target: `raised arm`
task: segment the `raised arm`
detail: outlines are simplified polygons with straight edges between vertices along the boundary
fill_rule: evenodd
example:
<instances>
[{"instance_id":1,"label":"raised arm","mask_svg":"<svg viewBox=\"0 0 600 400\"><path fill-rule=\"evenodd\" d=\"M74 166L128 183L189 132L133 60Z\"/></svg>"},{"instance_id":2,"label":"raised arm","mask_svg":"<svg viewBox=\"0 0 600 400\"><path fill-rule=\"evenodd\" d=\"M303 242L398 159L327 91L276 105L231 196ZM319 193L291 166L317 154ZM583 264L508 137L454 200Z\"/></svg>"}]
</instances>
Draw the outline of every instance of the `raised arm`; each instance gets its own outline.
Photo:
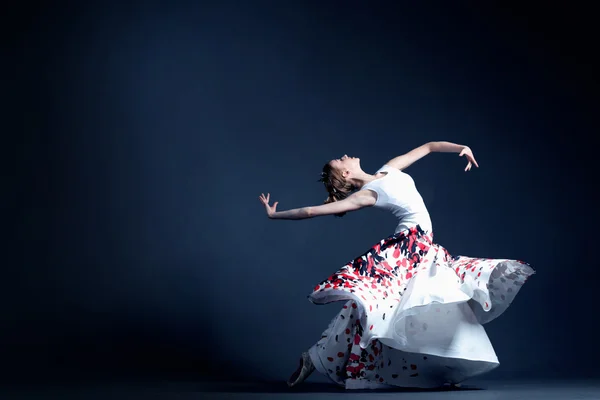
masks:
<instances>
[{"instance_id":1,"label":"raised arm","mask_svg":"<svg viewBox=\"0 0 600 400\"><path fill-rule=\"evenodd\" d=\"M277 201L271 207L269 204L270 194L265 195L263 194L259 197L260 201L264 204L268 217L272 219L284 219L295 220L312 218L320 216L331 215L353 211L366 207L374 205L376 201L376 196L373 192L365 190L354 193L343 200L321 205L298 208L285 211L276 211Z\"/></svg>"},{"instance_id":2,"label":"raised arm","mask_svg":"<svg viewBox=\"0 0 600 400\"><path fill-rule=\"evenodd\" d=\"M466 156L469 162L465 170L466 171L470 170L472 164L478 167L478 165L473 156L472 152L468 146L461 145L444 141L440 141L436 142L430 142L420 146L400 156L394 158L387 163L387 165L403 170L425 156L433 152L448 152L459 153L460 156Z\"/></svg>"}]
</instances>

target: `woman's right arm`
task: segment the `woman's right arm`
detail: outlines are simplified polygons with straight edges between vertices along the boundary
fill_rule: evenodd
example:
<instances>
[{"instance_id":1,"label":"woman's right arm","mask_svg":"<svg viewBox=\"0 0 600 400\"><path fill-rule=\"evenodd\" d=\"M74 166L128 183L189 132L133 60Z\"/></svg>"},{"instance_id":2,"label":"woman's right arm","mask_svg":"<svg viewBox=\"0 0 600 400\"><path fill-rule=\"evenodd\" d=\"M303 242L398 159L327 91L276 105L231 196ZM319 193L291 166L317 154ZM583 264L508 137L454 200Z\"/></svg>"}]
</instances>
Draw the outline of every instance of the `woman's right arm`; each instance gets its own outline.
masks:
<instances>
[{"instance_id":1,"label":"woman's right arm","mask_svg":"<svg viewBox=\"0 0 600 400\"><path fill-rule=\"evenodd\" d=\"M374 205L376 201L376 197L374 193L367 190L354 193L343 200L316 206L311 206L281 211L276 211L277 201L271 206L269 205L270 193L266 197L263 193L259 198L264 205L269 219L283 219L296 220L312 218L320 216L332 215L346 212L355 211L361 208Z\"/></svg>"}]
</instances>

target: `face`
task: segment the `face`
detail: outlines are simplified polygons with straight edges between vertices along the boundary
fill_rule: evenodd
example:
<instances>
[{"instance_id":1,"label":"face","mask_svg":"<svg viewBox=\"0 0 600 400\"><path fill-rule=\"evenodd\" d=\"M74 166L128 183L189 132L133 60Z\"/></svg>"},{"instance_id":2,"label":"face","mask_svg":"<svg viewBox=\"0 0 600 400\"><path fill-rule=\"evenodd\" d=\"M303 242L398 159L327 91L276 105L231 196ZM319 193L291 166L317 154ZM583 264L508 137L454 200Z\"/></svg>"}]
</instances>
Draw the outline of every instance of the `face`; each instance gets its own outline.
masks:
<instances>
[{"instance_id":1,"label":"face","mask_svg":"<svg viewBox=\"0 0 600 400\"><path fill-rule=\"evenodd\" d=\"M343 174L344 178L347 178L350 173L360 170L360 159L356 157L350 157L345 155L340 158L332 160L329 163L331 167L339 171Z\"/></svg>"}]
</instances>

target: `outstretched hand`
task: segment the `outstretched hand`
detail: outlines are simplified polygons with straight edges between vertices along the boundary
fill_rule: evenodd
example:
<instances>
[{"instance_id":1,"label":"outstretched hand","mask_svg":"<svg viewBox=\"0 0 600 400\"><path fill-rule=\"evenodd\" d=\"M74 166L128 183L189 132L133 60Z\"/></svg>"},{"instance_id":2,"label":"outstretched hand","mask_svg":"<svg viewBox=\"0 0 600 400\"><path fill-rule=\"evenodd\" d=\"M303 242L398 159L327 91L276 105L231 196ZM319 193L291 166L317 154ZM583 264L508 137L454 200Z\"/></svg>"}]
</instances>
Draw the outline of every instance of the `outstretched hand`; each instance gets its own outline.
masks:
<instances>
[{"instance_id":1,"label":"outstretched hand","mask_svg":"<svg viewBox=\"0 0 600 400\"><path fill-rule=\"evenodd\" d=\"M465 171L469 171L471 168L473 164L478 168L479 167L476 161L470 148L466 146L465 146L460 153L459 156L464 156L467 158L468 162L467 167L466 165Z\"/></svg>"},{"instance_id":2,"label":"outstretched hand","mask_svg":"<svg viewBox=\"0 0 600 400\"><path fill-rule=\"evenodd\" d=\"M278 202L274 202L274 203L271 207L269 204L270 199L270 195L268 192L266 196L265 196L263 192L259 198L261 202L265 207L266 212L269 218L272 218L276 211L276 209Z\"/></svg>"}]
</instances>

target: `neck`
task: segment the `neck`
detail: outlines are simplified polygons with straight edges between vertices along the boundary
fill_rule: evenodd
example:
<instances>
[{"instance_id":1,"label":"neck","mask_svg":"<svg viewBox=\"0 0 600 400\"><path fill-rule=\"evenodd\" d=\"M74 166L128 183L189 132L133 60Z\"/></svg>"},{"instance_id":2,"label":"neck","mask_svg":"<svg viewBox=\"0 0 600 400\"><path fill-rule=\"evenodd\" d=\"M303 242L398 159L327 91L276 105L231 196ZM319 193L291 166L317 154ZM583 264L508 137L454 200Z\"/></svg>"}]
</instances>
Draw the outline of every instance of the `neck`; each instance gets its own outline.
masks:
<instances>
[{"instance_id":1,"label":"neck","mask_svg":"<svg viewBox=\"0 0 600 400\"><path fill-rule=\"evenodd\" d=\"M375 175L369 174L361 171L361 173L356 174L351 180L352 185L356 187L358 189L362 188L363 186L376 179Z\"/></svg>"}]
</instances>

